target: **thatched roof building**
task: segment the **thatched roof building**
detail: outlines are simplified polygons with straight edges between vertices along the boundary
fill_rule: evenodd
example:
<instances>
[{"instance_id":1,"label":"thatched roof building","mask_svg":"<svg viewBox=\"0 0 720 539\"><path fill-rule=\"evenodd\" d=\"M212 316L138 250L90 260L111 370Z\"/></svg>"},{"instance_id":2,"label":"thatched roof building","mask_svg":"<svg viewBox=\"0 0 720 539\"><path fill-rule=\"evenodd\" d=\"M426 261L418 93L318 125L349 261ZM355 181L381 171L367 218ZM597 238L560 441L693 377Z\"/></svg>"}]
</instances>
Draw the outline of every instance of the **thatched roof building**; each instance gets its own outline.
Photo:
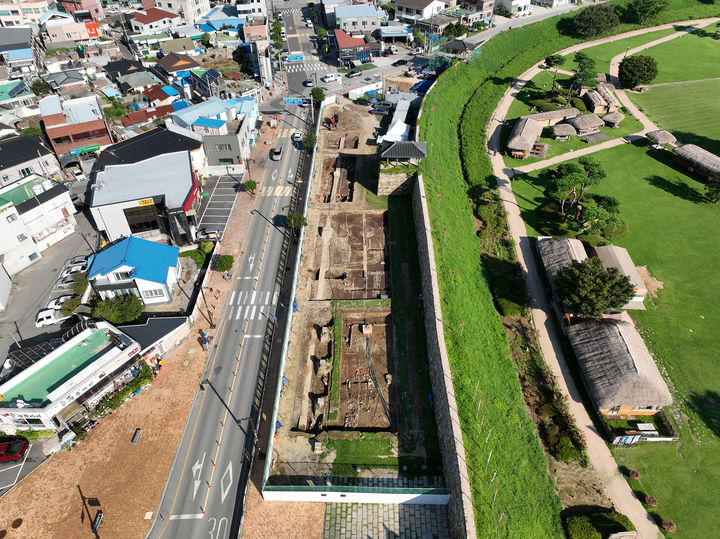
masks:
<instances>
[{"instance_id":1,"label":"thatched roof building","mask_svg":"<svg viewBox=\"0 0 720 539\"><path fill-rule=\"evenodd\" d=\"M597 131L600 126L604 125L604 122L596 114L587 114L566 120L567 122L575 128L580 136L581 135L591 133Z\"/></svg>"},{"instance_id":2,"label":"thatched roof building","mask_svg":"<svg viewBox=\"0 0 720 539\"><path fill-rule=\"evenodd\" d=\"M678 162L693 171L704 177L713 176L720 176L720 157L700 147L693 144L684 144L673 148L677 158Z\"/></svg>"},{"instance_id":3,"label":"thatched roof building","mask_svg":"<svg viewBox=\"0 0 720 539\"><path fill-rule=\"evenodd\" d=\"M605 102L607 106L609 111L617 110L620 106L620 104L616 98L613 93L615 89L613 85L609 84L598 84L597 90L600 95Z\"/></svg>"},{"instance_id":4,"label":"thatched roof building","mask_svg":"<svg viewBox=\"0 0 720 539\"><path fill-rule=\"evenodd\" d=\"M671 394L642 338L632 324L617 320L605 319L601 321L586 321L575 324L567 328L567 334L579 363L582 375L592 400L599 411L604 414L619 414L630 415L634 411L648 414L672 403Z\"/></svg>"},{"instance_id":5,"label":"thatched roof building","mask_svg":"<svg viewBox=\"0 0 720 539\"><path fill-rule=\"evenodd\" d=\"M605 114L602 118L603 121L607 126L615 128L618 127L621 122L625 117L624 115L616 111Z\"/></svg>"},{"instance_id":6,"label":"thatched roof building","mask_svg":"<svg viewBox=\"0 0 720 539\"><path fill-rule=\"evenodd\" d=\"M576 129L570 125L566 123L560 123L554 125L550 127L550 131L553 138L558 139L567 140L569 137L577 135Z\"/></svg>"},{"instance_id":7,"label":"thatched roof building","mask_svg":"<svg viewBox=\"0 0 720 539\"><path fill-rule=\"evenodd\" d=\"M595 253L602 263L603 267L607 269L612 267L618 269L619 273L628 277L634 288L634 296L624 308L629 309L644 309L644 305L643 301L647 291L645 284L635 266L626 248L614 245L605 246L595 247Z\"/></svg>"},{"instance_id":8,"label":"thatched roof building","mask_svg":"<svg viewBox=\"0 0 720 539\"><path fill-rule=\"evenodd\" d=\"M593 90L588 90L583 96L583 100L587 105L589 111L594 112L599 112L605 109L606 103L599 93Z\"/></svg>"},{"instance_id":9,"label":"thatched roof building","mask_svg":"<svg viewBox=\"0 0 720 539\"><path fill-rule=\"evenodd\" d=\"M558 271L563 267L568 265L573 261L582 261L588 258L581 241L574 238L555 238L542 236L537 238L537 249L541 257L546 272L551 285L554 289L554 278Z\"/></svg>"},{"instance_id":10,"label":"thatched roof building","mask_svg":"<svg viewBox=\"0 0 720 539\"><path fill-rule=\"evenodd\" d=\"M665 130L654 130L646 133L646 137L656 144L663 145L669 144L673 144L677 141L676 137L669 132Z\"/></svg>"},{"instance_id":11,"label":"thatched roof building","mask_svg":"<svg viewBox=\"0 0 720 539\"><path fill-rule=\"evenodd\" d=\"M532 114L521 117L524 118L528 118L539 123L544 126L550 126L568 118L574 117L580 114L579 109L572 107L568 108L565 108Z\"/></svg>"},{"instance_id":12,"label":"thatched roof building","mask_svg":"<svg viewBox=\"0 0 720 539\"><path fill-rule=\"evenodd\" d=\"M508 151L528 152L540 138L544 126L528 117L522 117L516 121L507 144Z\"/></svg>"}]
</instances>

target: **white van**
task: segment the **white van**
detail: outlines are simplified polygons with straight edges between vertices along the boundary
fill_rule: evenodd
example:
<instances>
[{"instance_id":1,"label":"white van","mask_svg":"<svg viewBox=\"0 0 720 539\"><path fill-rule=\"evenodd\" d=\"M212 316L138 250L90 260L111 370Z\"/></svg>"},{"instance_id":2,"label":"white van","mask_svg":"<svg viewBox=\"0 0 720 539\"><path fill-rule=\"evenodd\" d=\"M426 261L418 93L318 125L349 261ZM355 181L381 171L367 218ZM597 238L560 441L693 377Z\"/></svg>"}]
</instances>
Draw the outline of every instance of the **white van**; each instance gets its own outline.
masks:
<instances>
[{"instance_id":1,"label":"white van","mask_svg":"<svg viewBox=\"0 0 720 539\"><path fill-rule=\"evenodd\" d=\"M336 73L332 73L324 75L321 80L324 82L328 83L335 82L341 82L341 79L342 80L340 75Z\"/></svg>"}]
</instances>

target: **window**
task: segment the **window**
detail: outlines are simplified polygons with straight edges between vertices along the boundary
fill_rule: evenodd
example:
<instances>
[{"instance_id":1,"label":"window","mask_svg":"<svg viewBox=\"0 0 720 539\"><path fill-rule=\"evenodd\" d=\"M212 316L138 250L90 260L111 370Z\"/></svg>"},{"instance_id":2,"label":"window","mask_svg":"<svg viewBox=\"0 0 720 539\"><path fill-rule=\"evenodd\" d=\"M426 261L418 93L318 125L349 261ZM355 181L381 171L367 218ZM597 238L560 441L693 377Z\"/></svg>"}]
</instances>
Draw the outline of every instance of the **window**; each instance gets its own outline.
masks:
<instances>
[{"instance_id":1,"label":"window","mask_svg":"<svg viewBox=\"0 0 720 539\"><path fill-rule=\"evenodd\" d=\"M34 173L31 167L26 167L28 168L21 169L20 172L21 177L26 177Z\"/></svg>"},{"instance_id":2,"label":"window","mask_svg":"<svg viewBox=\"0 0 720 539\"><path fill-rule=\"evenodd\" d=\"M233 159L231 158L220 158L219 160L219 164L222 165L233 165L234 163Z\"/></svg>"},{"instance_id":3,"label":"window","mask_svg":"<svg viewBox=\"0 0 720 539\"><path fill-rule=\"evenodd\" d=\"M130 279L130 275L129 272L116 272L115 275L116 280L121 281Z\"/></svg>"},{"instance_id":4,"label":"window","mask_svg":"<svg viewBox=\"0 0 720 539\"><path fill-rule=\"evenodd\" d=\"M216 147L216 151L231 151L231 149L232 149L230 144L217 144Z\"/></svg>"},{"instance_id":5,"label":"window","mask_svg":"<svg viewBox=\"0 0 720 539\"><path fill-rule=\"evenodd\" d=\"M153 298L162 297L165 295L163 290L161 289L158 289L154 290L147 290L143 291L143 296L146 298Z\"/></svg>"},{"instance_id":6,"label":"window","mask_svg":"<svg viewBox=\"0 0 720 539\"><path fill-rule=\"evenodd\" d=\"M36 260L39 256L37 252L34 252L30 254L28 258L32 261Z\"/></svg>"},{"instance_id":7,"label":"window","mask_svg":"<svg viewBox=\"0 0 720 539\"><path fill-rule=\"evenodd\" d=\"M17 236L17 238L18 242L22 242L27 240L27 236L25 234L21 234Z\"/></svg>"},{"instance_id":8,"label":"window","mask_svg":"<svg viewBox=\"0 0 720 539\"><path fill-rule=\"evenodd\" d=\"M6 217L8 223L11 223L17 220L17 218L18 218L16 214L11 214Z\"/></svg>"}]
</instances>

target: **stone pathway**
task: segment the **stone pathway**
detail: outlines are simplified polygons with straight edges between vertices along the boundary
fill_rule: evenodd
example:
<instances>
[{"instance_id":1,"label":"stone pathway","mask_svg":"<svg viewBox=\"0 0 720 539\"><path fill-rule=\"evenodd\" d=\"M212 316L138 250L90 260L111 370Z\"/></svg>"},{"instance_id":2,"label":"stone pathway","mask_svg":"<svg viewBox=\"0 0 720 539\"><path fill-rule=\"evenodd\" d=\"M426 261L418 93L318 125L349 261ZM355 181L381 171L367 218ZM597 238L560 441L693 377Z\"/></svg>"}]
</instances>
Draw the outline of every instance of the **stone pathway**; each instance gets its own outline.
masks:
<instances>
[{"instance_id":1,"label":"stone pathway","mask_svg":"<svg viewBox=\"0 0 720 539\"><path fill-rule=\"evenodd\" d=\"M611 452L602 436L595 428L584 405L579 391L572 377L561 349L561 337L550 319L552 311L546 290L538 269L531 242L510 184L514 170L506 167L502 157L500 139L502 124L512 102L520 91L540 70L539 66L535 66L519 76L506 92L495 111L488 127L490 157L507 217L508 225L515 244L519 262L524 270L531 302L531 311L544 358L556 376L562 392L569 396L568 402L571 414L586 437L589 459L605 486L606 493L618 511L628 516L635 525L641 538L658 538L660 531L621 474ZM636 108L622 90L618 90L618 99L643 123L643 130L624 139L617 139L515 169L520 171L535 170L559 162L628 142L632 138L658 128ZM691 22L701 27L714 23L720 19L715 18L670 24L641 30L574 46L557 53L567 54L593 46L665 28L687 24ZM677 33L630 50L630 55L657 44L685 34ZM617 70L624 53L613 58L610 71L612 80L617 84Z\"/></svg>"},{"instance_id":2,"label":"stone pathway","mask_svg":"<svg viewBox=\"0 0 720 539\"><path fill-rule=\"evenodd\" d=\"M358 504L326 503L323 535L325 539L385 539L393 538L414 539L440 539L449 538L446 507L441 505L391 504Z\"/></svg>"}]
</instances>

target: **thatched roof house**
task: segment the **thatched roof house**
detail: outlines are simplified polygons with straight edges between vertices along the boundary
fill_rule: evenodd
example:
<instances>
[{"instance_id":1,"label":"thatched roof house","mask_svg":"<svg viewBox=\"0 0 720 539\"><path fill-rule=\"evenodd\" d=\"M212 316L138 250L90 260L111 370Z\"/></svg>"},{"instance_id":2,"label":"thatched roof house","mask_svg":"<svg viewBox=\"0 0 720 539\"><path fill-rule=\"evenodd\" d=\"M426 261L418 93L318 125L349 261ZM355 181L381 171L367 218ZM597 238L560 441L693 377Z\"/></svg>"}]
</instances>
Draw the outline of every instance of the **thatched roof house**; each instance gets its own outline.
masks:
<instances>
[{"instance_id":1,"label":"thatched roof house","mask_svg":"<svg viewBox=\"0 0 720 539\"><path fill-rule=\"evenodd\" d=\"M576 129L570 125L566 123L559 123L550 127L551 136L557 140L568 140L572 136L578 135Z\"/></svg>"},{"instance_id":2,"label":"thatched roof house","mask_svg":"<svg viewBox=\"0 0 720 539\"><path fill-rule=\"evenodd\" d=\"M567 122L575 128L580 136L596 132L600 126L604 125L604 122L596 114L588 114L568 119Z\"/></svg>"},{"instance_id":3,"label":"thatched roof house","mask_svg":"<svg viewBox=\"0 0 720 539\"><path fill-rule=\"evenodd\" d=\"M574 238L555 238L542 236L537 238L537 249L540 255L551 286L554 288L554 278L558 271L563 267L568 265L573 261L582 261L588 258L581 241Z\"/></svg>"},{"instance_id":4,"label":"thatched roof house","mask_svg":"<svg viewBox=\"0 0 720 539\"><path fill-rule=\"evenodd\" d=\"M614 245L605 246L595 247L595 253L602 263L603 267L607 269L612 267L618 269L619 273L628 277L633 285L635 290L633 298L622 308L629 309L645 309L643 301L647 291L645 284L635 266L626 248Z\"/></svg>"},{"instance_id":5,"label":"thatched roof house","mask_svg":"<svg viewBox=\"0 0 720 539\"><path fill-rule=\"evenodd\" d=\"M624 115L616 111L612 112L609 112L602 117L603 122L608 126L613 128L617 128L621 122L625 117Z\"/></svg>"},{"instance_id":6,"label":"thatched roof house","mask_svg":"<svg viewBox=\"0 0 720 539\"><path fill-rule=\"evenodd\" d=\"M595 113L605 112L606 107L606 103L599 93L593 90L589 90L582 96L583 100L586 104L588 111Z\"/></svg>"},{"instance_id":7,"label":"thatched roof house","mask_svg":"<svg viewBox=\"0 0 720 539\"><path fill-rule=\"evenodd\" d=\"M609 112L612 112L620 108L620 104L616 98L613 93L615 89L613 85L609 84L598 84L597 90L600 95L605 102Z\"/></svg>"},{"instance_id":8,"label":"thatched roof house","mask_svg":"<svg viewBox=\"0 0 720 539\"><path fill-rule=\"evenodd\" d=\"M516 157L526 157L535 144L540 138L543 128L541 124L527 117L522 117L516 121L507 144L507 149L511 156Z\"/></svg>"},{"instance_id":9,"label":"thatched roof house","mask_svg":"<svg viewBox=\"0 0 720 539\"><path fill-rule=\"evenodd\" d=\"M586 321L575 324L567 328L567 334L579 363L584 381L593 402L600 413L610 415L652 415L662 407L672 404L671 394L642 338L632 324L617 320L605 319L601 321Z\"/></svg>"},{"instance_id":10,"label":"thatched roof house","mask_svg":"<svg viewBox=\"0 0 720 539\"><path fill-rule=\"evenodd\" d=\"M656 144L660 145L673 144L677 141L676 137L669 132L665 130L654 130L646 133L646 137Z\"/></svg>"},{"instance_id":11,"label":"thatched roof house","mask_svg":"<svg viewBox=\"0 0 720 539\"><path fill-rule=\"evenodd\" d=\"M580 114L579 108L570 107L527 115L522 117L531 119L546 127L553 125L568 118L574 117Z\"/></svg>"},{"instance_id":12,"label":"thatched roof house","mask_svg":"<svg viewBox=\"0 0 720 539\"><path fill-rule=\"evenodd\" d=\"M691 172L695 172L703 177L720 176L720 157L700 147L693 144L684 144L674 148L676 159L680 164L688 168Z\"/></svg>"}]
</instances>

